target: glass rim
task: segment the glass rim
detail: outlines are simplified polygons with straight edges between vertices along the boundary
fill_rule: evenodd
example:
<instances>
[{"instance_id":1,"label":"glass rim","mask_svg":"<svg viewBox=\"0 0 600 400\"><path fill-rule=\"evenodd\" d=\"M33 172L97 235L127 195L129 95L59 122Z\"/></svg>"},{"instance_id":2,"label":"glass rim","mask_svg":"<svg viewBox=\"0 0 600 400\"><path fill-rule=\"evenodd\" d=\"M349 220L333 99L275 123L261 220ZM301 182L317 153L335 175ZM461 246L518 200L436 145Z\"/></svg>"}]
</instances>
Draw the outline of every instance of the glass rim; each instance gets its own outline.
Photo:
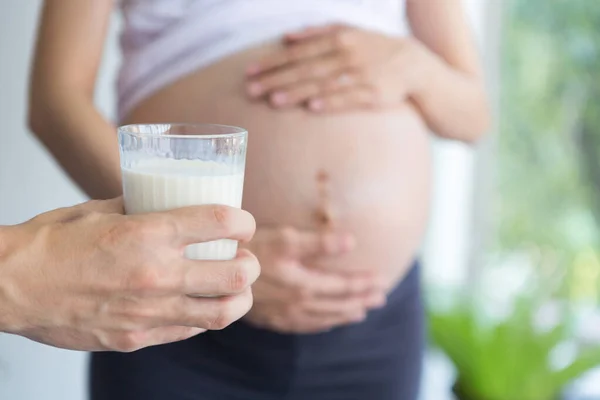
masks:
<instances>
[{"instance_id":1,"label":"glass rim","mask_svg":"<svg viewBox=\"0 0 600 400\"><path fill-rule=\"evenodd\" d=\"M141 138L147 137L152 138L156 138L191 139L203 139L207 140L216 139L222 139L244 137L249 133L246 129L239 127L230 125L207 123L132 123L118 126L117 130L119 134L124 134ZM232 131L228 133L202 134L192 134L188 135L182 134L164 134L158 133L136 132L132 131L131 128L136 127L160 127L158 126L181 127L188 127L200 130L207 127L221 127Z\"/></svg>"}]
</instances>

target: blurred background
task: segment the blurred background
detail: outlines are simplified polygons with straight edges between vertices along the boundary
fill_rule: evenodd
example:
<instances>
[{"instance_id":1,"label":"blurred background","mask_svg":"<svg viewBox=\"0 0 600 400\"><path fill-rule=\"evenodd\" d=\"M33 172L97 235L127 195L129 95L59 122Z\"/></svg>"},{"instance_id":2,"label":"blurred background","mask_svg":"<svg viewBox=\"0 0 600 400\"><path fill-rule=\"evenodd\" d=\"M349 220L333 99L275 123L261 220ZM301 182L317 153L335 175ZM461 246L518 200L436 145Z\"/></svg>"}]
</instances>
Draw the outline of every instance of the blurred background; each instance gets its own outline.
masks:
<instances>
[{"instance_id":1,"label":"blurred background","mask_svg":"<svg viewBox=\"0 0 600 400\"><path fill-rule=\"evenodd\" d=\"M596 347L600 342L600 316L597 311L600 276L600 96L600 1L590 0L464 0L484 59L496 120L490 134L475 148L443 141L435 141L435 192L431 222L424 252L426 270L424 282L428 295L432 343L424 376L423 400L452 399L451 388L458 381L457 393L479 393L482 399L463 394L462 400L555 400L558 392L566 399L600 399L600 355ZM41 0L2 1L0 21L0 224L16 224L46 210L85 201L85 197L74 187L28 132L25 122L28 70ZM7 335L0 335L0 399L84 400L86 354L57 350ZM114 16L96 94L98 106L110 117L114 116L114 78L119 59L117 43L120 20Z\"/></svg>"}]
</instances>

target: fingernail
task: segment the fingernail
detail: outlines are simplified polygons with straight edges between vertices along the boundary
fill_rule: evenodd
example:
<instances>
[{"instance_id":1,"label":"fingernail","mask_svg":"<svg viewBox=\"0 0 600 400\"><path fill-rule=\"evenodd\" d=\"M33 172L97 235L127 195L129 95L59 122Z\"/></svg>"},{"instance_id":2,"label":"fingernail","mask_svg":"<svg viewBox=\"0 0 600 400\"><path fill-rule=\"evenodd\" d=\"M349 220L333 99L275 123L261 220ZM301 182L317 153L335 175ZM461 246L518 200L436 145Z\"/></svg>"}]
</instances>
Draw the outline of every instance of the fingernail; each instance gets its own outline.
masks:
<instances>
[{"instance_id":1,"label":"fingernail","mask_svg":"<svg viewBox=\"0 0 600 400\"><path fill-rule=\"evenodd\" d=\"M274 105L284 105L287 101L287 94L283 92L276 92L271 96L271 100Z\"/></svg>"},{"instance_id":2,"label":"fingernail","mask_svg":"<svg viewBox=\"0 0 600 400\"><path fill-rule=\"evenodd\" d=\"M250 76L258 74L260 72L260 68L259 65L255 64L251 64L253 65L248 66L246 70L247 75L251 75Z\"/></svg>"},{"instance_id":3,"label":"fingernail","mask_svg":"<svg viewBox=\"0 0 600 400\"><path fill-rule=\"evenodd\" d=\"M314 99L309 102L309 108L314 111L320 111L323 109L324 105L323 101L320 99Z\"/></svg>"},{"instance_id":4,"label":"fingernail","mask_svg":"<svg viewBox=\"0 0 600 400\"><path fill-rule=\"evenodd\" d=\"M256 97L262 94L263 89L261 84L256 82L252 83L250 83L247 87L248 94L252 97Z\"/></svg>"}]
</instances>

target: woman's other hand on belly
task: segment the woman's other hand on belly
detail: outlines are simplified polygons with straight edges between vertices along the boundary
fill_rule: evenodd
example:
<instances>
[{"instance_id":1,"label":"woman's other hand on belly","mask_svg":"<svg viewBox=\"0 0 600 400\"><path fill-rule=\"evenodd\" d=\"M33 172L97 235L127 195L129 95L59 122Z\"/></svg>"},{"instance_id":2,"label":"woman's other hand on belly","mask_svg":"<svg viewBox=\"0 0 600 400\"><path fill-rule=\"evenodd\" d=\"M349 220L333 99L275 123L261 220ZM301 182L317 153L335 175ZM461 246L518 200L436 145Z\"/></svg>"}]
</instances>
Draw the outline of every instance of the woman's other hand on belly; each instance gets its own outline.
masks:
<instances>
[{"instance_id":1,"label":"woman's other hand on belly","mask_svg":"<svg viewBox=\"0 0 600 400\"><path fill-rule=\"evenodd\" d=\"M338 326L362 321L370 309L383 306L387 297L382 277L371 271L353 271L327 270L312 268L310 264L316 260L336 258L351 252L354 245L353 238L347 235L332 232L302 231L291 228L281 228L277 229L259 228L253 240L249 245L250 250L256 254L262 266L261 278L253 285L254 305L246 319L255 325L285 333L314 333L329 330Z\"/></svg>"},{"instance_id":2,"label":"woman's other hand on belly","mask_svg":"<svg viewBox=\"0 0 600 400\"><path fill-rule=\"evenodd\" d=\"M276 109L303 105L311 112L336 112L363 109L378 109L398 107L420 89L426 76L424 72L425 52L422 45L412 38L398 38L371 31L339 25L328 25L286 35L281 49L265 56L248 67L247 93L252 98L264 98Z\"/></svg>"},{"instance_id":3,"label":"woman's other hand on belly","mask_svg":"<svg viewBox=\"0 0 600 400\"><path fill-rule=\"evenodd\" d=\"M458 2L444 2L443 8L436 2L414 1L406 10L414 36L395 37L368 30L340 25L330 25L310 28L286 35L280 48L252 63L247 69L247 91L250 98L264 99L275 108L303 106L311 112L343 112L364 109L395 109L408 101L416 107L430 130L445 138L473 142L488 128L490 118L482 70L464 13Z\"/></svg>"}]
</instances>

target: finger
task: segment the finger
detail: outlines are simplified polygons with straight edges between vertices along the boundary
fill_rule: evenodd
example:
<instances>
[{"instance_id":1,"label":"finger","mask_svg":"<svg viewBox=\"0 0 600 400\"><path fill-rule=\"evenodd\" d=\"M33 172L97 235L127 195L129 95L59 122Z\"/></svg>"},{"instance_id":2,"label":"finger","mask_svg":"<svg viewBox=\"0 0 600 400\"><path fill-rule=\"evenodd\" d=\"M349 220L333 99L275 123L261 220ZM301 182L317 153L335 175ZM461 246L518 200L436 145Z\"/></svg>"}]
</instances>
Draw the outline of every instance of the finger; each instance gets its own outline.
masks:
<instances>
[{"instance_id":1,"label":"finger","mask_svg":"<svg viewBox=\"0 0 600 400\"><path fill-rule=\"evenodd\" d=\"M246 249L239 249L236 259L223 261L208 261L186 260L182 268L182 286L183 294L195 296L224 296L242 293L251 285L256 281L260 274L260 266L256 257Z\"/></svg>"},{"instance_id":2,"label":"finger","mask_svg":"<svg viewBox=\"0 0 600 400\"><path fill-rule=\"evenodd\" d=\"M186 207L157 214L173 227L176 235L175 241L185 245L194 243L198 243L221 239L230 239L234 240L247 241L251 240L256 228L254 217L246 211L239 209L222 205L205 205L203 206Z\"/></svg>"},{"instance_id":3,"label":"finger","mask_svg":"<svg viewBox=\"0 0 600 400\"><path fill-rule=\"evenodd\" d=\"M381 289L380 280L375 274L357 274L335 273L325 272L301 266L300 267L287 270L285 276L291 287L293 285L298 292L300 292L303 298L313 298L319 296L330 296L328 297L360 295L372 291Z\"/></svg>"},{"instance_id":4,"label":"finger","mask_svg":"<svg viewBox=\"0 0 600 400\"><path fill-rule=\"evenodd\" d=\"M308 103L308 109L314 112L337 112L361 108L369 108L375 105L375 100L374 93L365 87L358 86L360 87L354 87L338 92L332 93L319 97L311 99Z\"/></svg>"},{"instance_id":5,"label":"finger","mask_svg":"<svg viewBox=\"0 0 600 400\"><path fill-rule=\"evenodd\" d=\"M313 300L318 301L329 301L333 302L344 301L358 301L366 309L378 308L384 306L387 301L387 290L375 284L364 292L352 294L346 294L334 296L327 294L320 295Z\"/></svg>"},{"instance_id":6,"label":"finger","mask_svg":"<svg viewBox=\"0 0 600 400\"><path fill-rule=\"evenodd\" d=\"M299 298L298 293L293 290L290 290L290 286L277 277L273 279L263 274L260 279L258 279L252 287L255 304L261 303L274 303L279 304L293 302Z\"/></svg>"},{"instance_id":7,"label":"finger","mask_svg":"<svg viewBox=\"0 0 600 400\"><path fill-rule=\"evenodd\" d=\"M276 108L295 106L304 102L311 98L321 94L322 92L320 82L316 81L303 82L283 90L277 91L270 95L269 101L272 106Z\"/></svg>"},{"instance_id":8,"label":"finger","mask_svg":"<svg viewBox=\"0 0 600 400\"><path fill-rule=\"evenodd\" d=\"M278 331L286 333L316 333L329 331L337 327L364 321L367 316L366 312L357 312L356 314L335 316L328 316L305 314L301 316L298 320L293 323L288 323L284 320L274 323L279 327Z\"/></svg>"},{"instance_id":9,"label":"finger","mask_svg":"<svg viewBox=\"0 0 600 400\"><path fill-rule=\"evenodd\" d=\"M341 296L337 298L321 297L304 302L302 305L304 311L315 315L326 316L330 316L351 317L360 313L365 313L371 309L381 307L385 304L386 298L384 292L371 292L367 294L347 296Z\"/></svg>"},{"instance_id":10,"label":"finger","mask_svg":"<svg viewBox=\"0 0 600 400\"><path fill-rule=\"evenodd\" d=\"M355 276L347 276L339 274L316 272L311 271L314 275L312 280L313 282L310 287L313 295L319 295L323 296L327 295L332 296L348 296L361 294L371 290L379 288L379 283L377 279L369 275L365 276L361 275Z\"/></svg>"},{"instance_id":11,"label":"finger","mask_svg":"<svg viewBox=\"0 0 600 400\"><path fill-rule=\"evenodd\" d=\"M209 330L219 330L225 328L242 317L249 311L252 306L253 300L251 291L248 287L245 291L237 295L224 297L202 298L183 296L178 299L177 307L173 307L163 318L162 323L166 325L174 325L201 328Z\"/></svg>"},{"instance_id":12,"label":"finger","mask_svg":"<svg viewBox=\"0 0 600 400\"><path fill-rule=\"evenodd\" d=\"M289 33L285 35L285 41L291 42L303 40L330 33L335 32L343 28L342 24L332 24L328 25L315 27L309 27L297 32Z\"/></svg>"},{"instance_id":13,"label":"finger","mask_svg":"<svg viewBox=\"0 0 600 400\"><path fill-rule=\"evenodd\" d=\"M287 65L279 69L258 76L248 83L247 88L248 95L251 97L258 97L275 90L283 90L299 82L304 82L314 80L321 80L334 74L346 67L346 62L345 58L338 54L334 54L306 60L293 64Z\"/></svg>"},{"instance_id":14,"label":"finger","mask_svg":"<svg viewBox=\"0 0 600 400\"><path fill-rule=\"evenodd\" d=\"M305 258L305 257L320 256L338 256L349 252L355 247L356 243L353 235L346 233L325 232L316 234L311 232L304 232L300 231L296 245L297 256Z\"/></svg>"},{"instance_id":15,"label":"finger","mask_svg":"<svg viewBox=\"0 0 600 400\"><path fill-rule=\"evenodd\" d=\"M332 93L344 91L356 86L359 86L361 82L360 81L359 76L356 72L348 71L344 71L336 75L325 80L322 84L322 88L323 92L328 93Z\"/></svg>"},{"instance_id":16,"label":"finger","mask_svg":"<svg viewBox=\"0 0 600 400\"><path fill-rule=\"evenodd\" d=\"M353 292L354 288L357 284L348 281L351 279L342 274L333 274L317 271L313 271L297 263L286 263L284 267L264 273L256 284L257 292L268 287L272 297L290 300L312 299L318 296L322 296L327 295L332 297L346 295ZM366 283L364 286L369 287Z\"/></svg>"},{"instance_id":17,"label":"finger","mask_svg":"<svg viewBox=\"0 0 600 400\"><path fill-rule=\"evenodd\" d=\"M145 340L141 343L142 347L146 347L165 344L172 343L188 339L206 331L205 329L181 326L170 326L168 327L161 327L152 329L148 331L144 332Z\"/></svg>"},{"instance_id":18,"label":"finger","mask_svg":"<svg viewBox=\"0 0 600 400\"><path fill-rule=\"evenodd\" d=\"M380 308L385 306L387 302L387 296L385 291L378 290L374 290L369 293L363 297L363 305L368 309L375 309Z\"/></svg>"},{"instance_id":19,"label":"finger","mask_svg":"<svg viewBox=\"0 0 600 400\"><path fill-rule=\"evenodd\" d=\"M247 75L253 77L271 70L302 61L332 53L338 48L338 42L337 37L333 34L328 34L317 37L310 40L300 42L286 46L272 54L267 56L252 64L247 69Z\"/></svg>"},{"instance_id":20,"label":"finger","mask_svg":"<svg viewBox=\"0 0 600 400\"><path fill-rule=\"evenodd\" d=\"M346 307L346 302L348 303L348 307L353 308L352 304L359 303L362 308L369 309L378 308L384 306L387 300L386 291L377 280L369 277L364 277L371 280L371 285L367 284L362 286L351 283L347 285L351 290L340 290L326 293L322 290L308 282L304 282L300 285L293 281L303 276L292 273L288 273L278 277L263 276L252 286L256 301L268 301L274 299L278 299L278 301L291 302L304 301L317 304L315 308L321 308L320 302L322 302L322 307L325 311L330 310L332 313L337 311L337 307ZM363 291L362 292L362 288L367 288Z\"/></svg>"},{"instance_id":21,"label":"finger","mask_svg":"<svg viewBox=\"0 0 600 400\"><path fill-rule=\"evenodd\" d=\"M355 245L354 236L346 233L330 232L320 232L302 231L291 228L283 228L277 235L274 245L279 254L285 256L293 258L304 258L318 255L325 256L334 256L344 254L352 250Z\"/></svg>"}]
</instances>

